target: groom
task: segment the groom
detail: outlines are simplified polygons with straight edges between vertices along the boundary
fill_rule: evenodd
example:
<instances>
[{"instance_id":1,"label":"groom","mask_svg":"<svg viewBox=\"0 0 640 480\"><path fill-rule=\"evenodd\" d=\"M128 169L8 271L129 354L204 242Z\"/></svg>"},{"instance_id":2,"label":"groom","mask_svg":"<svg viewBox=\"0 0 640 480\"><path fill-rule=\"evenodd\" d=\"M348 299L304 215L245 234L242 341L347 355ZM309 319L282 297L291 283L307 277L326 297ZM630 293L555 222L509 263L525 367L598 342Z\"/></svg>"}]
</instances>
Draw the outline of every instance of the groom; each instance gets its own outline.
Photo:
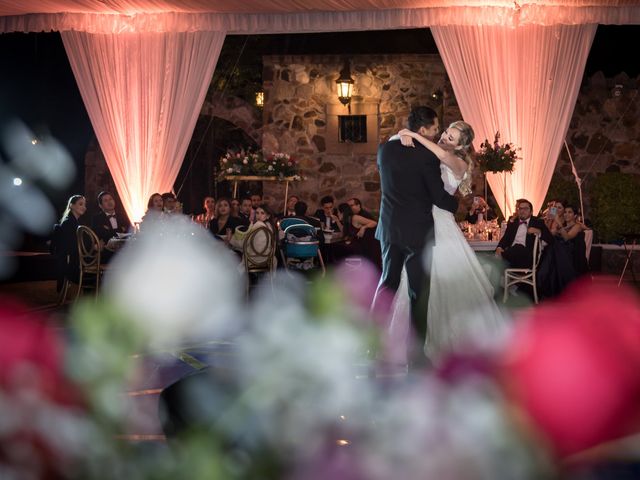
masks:
<instances>
[{"instance_id":1,"label":"groom","mask_svg":"<svg viewBox=\"0 0 640 480\"><path fill-rule=\"evenodd\" d=\"M382 256L382 273L372 305L374 310L383 290L390 290L392 294L398 290L403 264L406 268L411 306L411 321L419 340L424 344L427 327L426 311L418 312L418 301L423 290L429 286L429 271L423 268L423 252L426 245L433 241L433 223L432 208L434 204L441 208L456 213L458 201L444 190L438 158L426 148L416 142L415 148L404 148L399 140L390 140L379 147L377 160L381 183L381 199L380 216L375 236L381 242ZM432 140L438 132L438 117L430 107L418 106L411 111L408 120L408 129ZM428 300L428 294L422 296L422 300Z\"/></svg>"}]
</instances>

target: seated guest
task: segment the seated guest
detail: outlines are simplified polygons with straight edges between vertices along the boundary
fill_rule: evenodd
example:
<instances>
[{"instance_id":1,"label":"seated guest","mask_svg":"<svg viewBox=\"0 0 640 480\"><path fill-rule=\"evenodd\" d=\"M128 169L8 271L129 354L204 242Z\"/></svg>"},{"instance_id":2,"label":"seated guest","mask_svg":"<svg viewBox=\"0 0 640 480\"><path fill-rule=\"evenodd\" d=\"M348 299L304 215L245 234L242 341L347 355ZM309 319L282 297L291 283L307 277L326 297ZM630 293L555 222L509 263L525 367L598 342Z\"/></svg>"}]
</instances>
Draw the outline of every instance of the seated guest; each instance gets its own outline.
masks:
<instances>
[{"instance_id":1,"label":"seated guest","mask_svg":"<svg viewBox=\"0 0 640 480\"><path fill-rule=\"evenodd\" d=\"M163 209L164 214L167 215L182 214L182 203L178 202L176 196L171 192L167 192L162 194L164 204Z\"/></svg>"},{"instance_id":2,"label":"seated guest","mask_svg":"<svg viewBox=\"0 0 640 480\"><path fill-rule=\"evenodd\" d=\"M521 199L517 206L518 221L510 222L507 226L505 233L499 242L495 252L496 257L502 258L513 268L530 268L533 263L533 247L535 239L535 235L540 235L542 240L549 244L553 243L553 237L541 219L532 216L533 205L526 199Z\"/></svg>"},{"instance_id":3,"label":"seated guest","mask_svg":"<svg viewBox=\"0 0 640 480\"><path fill-rule=\"evenodd\" d=\"M154 193L149 198L147 206L147 210L141 220L140 227L141 229L148 224L149 221L154 221L160 219L162 215L164 202L161 195L158 193Z\"/></svg>"},{"instance_id":4,"label":"seated guest","mask_svg":"<svg viewBox=\"0 0 640 480\"><path fill-rule=\"evenodd\" d=\"M215 211L216 203L214 198L210 196L205 196L203 203L204 212L196 216L194 220L197 223L208 229L209 223L215 216Z\"/></svg>"},{"instance_id":5,"label":"seated guest","mask_svg":"<svg viewBox=\"0 0 640 480\"><path fill-rule=\"evenodd\" d=\"M316 211L315 215L320 221L323 230L327 231L340 232L341 228L338 224L339 220L334 209L334 198L331 196L326 196L321 199L321 204L322 208Z\"/></svg>"},{"instance_id":6,"label":"seated guest","mask_svg":"<svg viewBox=\"0 0 640 480\"><path fill-rule=\"evenodd\" d=\"M481 221L490 221L496 219L497 217L494 211L489 207L483 197L475 196L472 204L466 216L465 220L471 224L475 224Z\"/></svg>"},{"instance_id":7,"label":"seated guest","mask_svg":"<svg viewBox=\"0 0 640 480\"><path fill-rule=\"evenodd\" d=\"M116 213L116 203L113 195L108 192L103 191L98 194L98 205L101 211L92 218L91 227L100 240L101 248L105 247L110 239L117 236L117 233L125 233L131 230L131 225L124 217ZM113 252L107 248L102 251L103 252L101 257L102 261L107 262L111 259Z\"/></svg>"},{"instance_id":8,"label":"seated guest","mask_svg":"<svg viewBox=\"0 0 640 480\"><path fill-rule=\"evenodd\" d=\"M262 195L257 193L255 193L250 196L252 207L254 210L258 208L262 203Z\"/></svg>"},{"instance_id":9,"label":"seated guest","mask_svg":"<svg viewBox=\"0 0 640 480\"><path fill-rule=\"evenodd\" d=\"M230 200L231 210L231 216L238 217L239 217L240 207L240 202L238 198L233 198ZM215 199L214 202L214 206L215 204Z\"/></svg>"},{"instance_id":10,"label":"seated guest","mask_svg":"<svg viewBox=\"0 0 640 480\"><path fill-rule=\"evenodd\" d=\"M573 281L588 272L588 265L586 257L586 249L583 225L576 221L577 209L571 205L563 206L564 225L556 231L554 243L546 251L545 256L542 260L537 275L537 279L541 296L546 297L552 297L559 294Z\"/></svg>"},{"instance_id":11,"label":"seated guest","mask_svg":"<svg viewBox=\"0 0 640 480\"><path fill-rule=\"evenodd\" d=\"M295 212L294 207L296 203L300 200L296 195L292 195L288 197L286 205L286 212L278 215L278 218L292 217L295 216Z\"/></svg>"},{"instance_id":12,"label":"seated guest","mask_svg":"<svg viewBox=\"0 0 640 480\"><path fill-rule=\"evenodd\" d=\"M73 195L69 199L65 210L61 218L59 227L54 230L55 239L53 239L52 252L56 257L59 274L59 287L61 287L64 276L69 279L77 283L79 279L79 264L78 247L76 231L80 223L80 218L86 211L86 201L84 196L80 195Z\"/></svg>"},{"instance_id":13,"label":"seated guest","mask_svg":"<svg viewBox=\"0 0 640 480\"><path fill-rule=\"evenodd\" d=\"M248 197L242 197L240 201L238 218L240 219L243 224L247 226L254 222L254 218L254 212L253 212L251 199Z\"/></svg>"},{"instance_id":14,"label":"seated guest","mask_svg":"<svg viewBox=\"0 0 640 480\"><path fill-rule=\"evenodd\" d=\"M565 224L564 213L564 206L566 202L559 200L555 200L549 203L549 207L544 214L544 218L545 224L554 236L558 234L559 230L563 229Z\"/></svg>"},{"instance_id":15,"label":"seated guest","mask_svg":"<svg viewBox=\"0 0 640 480\"><path fill-rule=\"evenodd\" d=\"M346 203L341 203L338 208L338 217L342 221L345 243L353 245L351 254L359 255L369 260L373 263L380 269L382 264L380 243L375 237L376 221L357 214L353 214L352 208Z\"/></svg>"},{"instance_id":16,"label":"seated guest","mask_svg":"<svg viewBox=\"0 0 640 480\"><path fill-rule=\"evenodd\" d=\"M225 198L219 198L216 204L215 218L210 221L209 225L209 229L216 238L223 240L228 244L234 231L238 226L242 225L242 221L239 218L230 216L231 209L229 200Z\"/></svg>"},{"instance_id":17,"label":"seated guest","mask_svg":"<svg viewBox=\"0 0 640 480\"><path fill-rule=\"evenodd\" d=\"M347 203L351 209L351 210L354 215L358 215L371 220L376 220L374 215L362 208L362 204L360 200L356 197L348 199Z\"/></svg>"},{"instance_id":18,"label":"seated guest","mask_svg":"<svg viewBox=\"0 0 640 480\"><path fill-rule=\"evenodd\" d=\"M307 216L307 204L303 201L298 201L294 207L294 213L295 213L294 217L303 220L311 225L316 228L320 229L322 226L319 219L313 217Z\"/></svg>"}]
</instances>

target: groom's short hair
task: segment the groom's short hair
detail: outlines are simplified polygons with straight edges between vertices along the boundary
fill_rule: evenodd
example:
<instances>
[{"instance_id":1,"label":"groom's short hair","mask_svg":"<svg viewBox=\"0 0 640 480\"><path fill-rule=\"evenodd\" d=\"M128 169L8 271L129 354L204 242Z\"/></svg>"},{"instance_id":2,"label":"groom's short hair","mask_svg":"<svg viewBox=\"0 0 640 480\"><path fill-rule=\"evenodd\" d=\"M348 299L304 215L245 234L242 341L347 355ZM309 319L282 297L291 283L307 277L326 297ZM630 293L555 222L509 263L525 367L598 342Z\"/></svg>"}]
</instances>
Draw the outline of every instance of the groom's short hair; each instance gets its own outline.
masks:
<instances>
[{"instance_id":1,"label":"groom's short hair","mask_svg":"<svg viewBox=\"0 0 640 480\"><path fill-rule=\"evenodd\" d=\"M409 115L408 120L408 127L411 131L416 132L423 126L427 128L433 125L437 116L437 114L432 108L424 106L417 106L412 109Z\"/></svg>"}]
</instances>

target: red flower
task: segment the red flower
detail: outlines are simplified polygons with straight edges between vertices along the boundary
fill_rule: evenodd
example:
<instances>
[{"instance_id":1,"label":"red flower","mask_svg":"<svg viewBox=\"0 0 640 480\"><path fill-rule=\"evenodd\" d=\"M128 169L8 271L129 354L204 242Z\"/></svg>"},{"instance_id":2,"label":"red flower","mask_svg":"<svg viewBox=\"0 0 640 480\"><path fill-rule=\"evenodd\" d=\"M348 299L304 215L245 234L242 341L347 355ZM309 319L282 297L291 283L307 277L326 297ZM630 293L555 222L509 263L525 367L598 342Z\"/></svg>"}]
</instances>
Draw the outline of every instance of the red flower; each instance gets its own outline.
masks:
<instances>
[{"instance_id":1,"label":"red flower","mask_svg":"<svg viewBox=\"0 0 640 480\"><path fill-rule=\"evenodd\" d=\"M537 307L515 329L513 340L501 357L499 364L500 377L510 397L522 408L560 456L572 454L602 443L640 430L640 303L635 293L609 285L578 283L556 302Z\"/></svg>"}]
</instances>

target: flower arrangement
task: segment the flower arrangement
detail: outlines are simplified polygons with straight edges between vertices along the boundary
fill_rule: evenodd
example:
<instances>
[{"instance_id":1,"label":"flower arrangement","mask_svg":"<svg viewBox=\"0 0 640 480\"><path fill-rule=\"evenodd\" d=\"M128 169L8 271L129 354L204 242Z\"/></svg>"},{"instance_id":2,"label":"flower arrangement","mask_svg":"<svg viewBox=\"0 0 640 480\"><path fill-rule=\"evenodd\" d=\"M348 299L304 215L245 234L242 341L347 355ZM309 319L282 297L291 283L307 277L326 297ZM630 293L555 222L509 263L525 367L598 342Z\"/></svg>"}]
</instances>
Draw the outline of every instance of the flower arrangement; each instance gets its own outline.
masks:
<instances>
[{"instance_id":1,"label":"flower arrangement","mask_svg":"<svg viewBox=\"0 0 640 480\"><path fill-rule=\"evenodd\" d=\"M282 178L287 177L293 177L295 181L301 179L298 173L298 164L289 154L280 152L272 152L268 154L262 151L243 150L238 152L228 151L225 155L220 158L220 171L222 177L231 176L256 176L269 177L273 176Z\"/></svg>"},{"instance_id":2,"label":"flower arrangement","mask_svg":"<svg viewBox=\"0 0 640 480\"><path fill-rule=\"evenodd\" d=\"M517 149L512 143L500 144L500 133L496 132L493 143L490 143L487 139L483 142L477 155L477 161L481 169L484 173L489 172L497 173L498 172L512 172L516 161L518 158L517 153Z\"/></svg>"}]
</instances>

